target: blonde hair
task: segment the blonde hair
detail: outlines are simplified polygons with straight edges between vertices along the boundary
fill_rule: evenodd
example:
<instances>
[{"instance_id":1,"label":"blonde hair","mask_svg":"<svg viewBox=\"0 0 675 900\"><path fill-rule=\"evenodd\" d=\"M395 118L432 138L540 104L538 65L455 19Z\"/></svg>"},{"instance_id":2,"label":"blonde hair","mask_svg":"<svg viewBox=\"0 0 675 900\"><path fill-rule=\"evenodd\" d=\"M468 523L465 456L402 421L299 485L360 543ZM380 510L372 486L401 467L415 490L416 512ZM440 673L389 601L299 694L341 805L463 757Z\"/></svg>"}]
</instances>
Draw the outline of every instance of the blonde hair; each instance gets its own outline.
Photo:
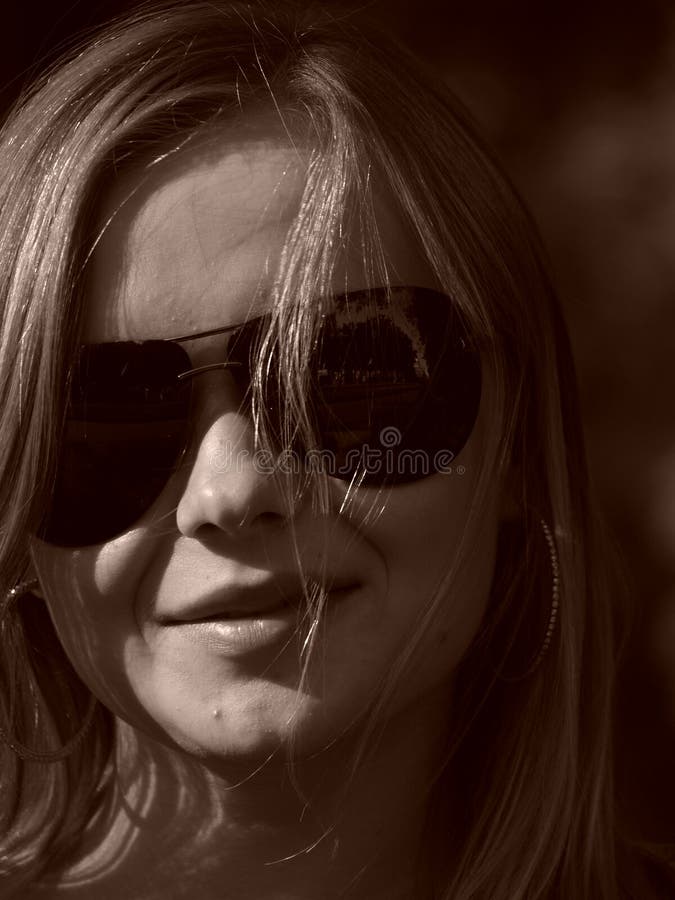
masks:
<instances>
[{"instance_id":1,"label":"blonde hair","mask_svg":"<svg viewBox=\"0 0 675 900\"><path fill-rule=\"evenodd\" d=\"M502 533L490 608L482 628L459 671L450 765L435 790L436 840L452 845L452 861L440 896L457 900L482 897L498 900L541 897L616 898L610 742L612 680L614 661L612 612L598 564L596 529L590 509L570 352L533 228L514 193L455 102L402 48L349 18L285 4L178 1L150 5L111 25L53 68L18 104L1 137L0 269L3 303L0 330L0 464L0 588L4 593L25 574L29 535L36 532L44 513L67 396L67 371L76 349L96 200L105 184L121 167L164 154L261 100L308 121L314 147L301 209L287 239L268 347L279 347L280 376L291 400L287 435L310 428L303 390L304 368L339 242L349 210L357 210L364 234L372 233L371 184L378 179L394 196L444 290L452 297L480 347L494 383L491 410L496 450L478 472L472 522L477 523L491 479L510 468L518 474L522 529ZM47 767L23 762L3 747L0 861L8 889L18 889L65 856L98 808L112 741L111 716L101 711L91 732L69 760ZM2 623L0 723L26 744L62 740L73 731L88 696L61 649L46 612L8 611ZM542 640L549 610L551 571L540 519L554 524L561 576L561 611L557 634L541 664L530 674L518 638L525 620L539 623ZM464 784L468 821L444 821L443 790L452 782L453 797ZM363 244L370 265L386 279L376 237ZM384 710L395 683L395 676L383 688L378 706ZM416 640L435 620L431 604ZM400 676L414 651L413 642L397 668Z\"/></svg>"}]
</instances>

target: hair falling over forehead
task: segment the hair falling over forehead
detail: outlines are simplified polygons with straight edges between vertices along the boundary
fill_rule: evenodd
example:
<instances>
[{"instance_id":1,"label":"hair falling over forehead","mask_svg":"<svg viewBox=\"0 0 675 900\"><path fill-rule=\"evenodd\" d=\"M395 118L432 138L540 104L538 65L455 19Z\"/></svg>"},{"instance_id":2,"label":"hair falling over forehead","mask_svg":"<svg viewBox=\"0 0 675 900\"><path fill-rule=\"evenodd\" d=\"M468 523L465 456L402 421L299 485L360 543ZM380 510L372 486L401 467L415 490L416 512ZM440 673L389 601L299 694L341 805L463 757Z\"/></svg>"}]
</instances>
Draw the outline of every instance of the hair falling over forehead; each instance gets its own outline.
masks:
<instances>
[{"instance_id":1,"label":"hair falling over forehead","mask_svg":"<svg viewBox=\"0 0 675 900\"><path fill-rule=\"evenodd\" d=\"M470 821L454 825L453 870L440 896L461 900L482 896L500 900L549 896L615 898L609 758L612 638L608 595L595 564L595 531L588 514L585 472L570 356L534 233L509 185L475 136L465 114L403 49L351 17L295 4L175 1L149 5L109 26L56 65L13 110L0 139L0 162L6 175L0 190L0 288L4 302L0 324L0 493L0 566L6 591L23 576L29 542L47 503L55 447L66 403L67 373L75 354L98 197L127 166L139 170L264 105L276 109L293 142L301 139L309 160L306 188L277 273L271 322L253 379L254 421L261 442L269 439L261 391L266 379L278 379L287 400L283 440L290 447L298 433L311 447L311 417L306 405L306 371L341 248L356 235L372 284L390 283L373 212L377 193L391 195L435 274L440 288L451 297L481 351L489 386L485 399L492 441L473 478L475 499L452 570L420 615L420 627L394 665L365 732L375 741L379 719L435 615L463 555L469 553L491 483L511 472L522 513L522 540L504 572L498 572L485 626L462 666L453 703L452 770L461 765ZM17 890L78 838L96 803L95 785L111 747L109 731L95 728L68 764L37 773L9 756L2 776L8 800L0 814L1 861ZM505 621L550 599L538 592L550 566L539 523L542 518L556 527L561 582L559 632L533 678L508 686L494 676L505 654L492 618ZM0 715L49 703L33 670L28 687L18 668L34 665L25 651L35 624L17 617L3 632ZM327 485L319 477L311 487L318 512L327 505ZM308 618L316 624L323 599L308 587ZM73 794L74 775L83 767L91 773L90 788ZM49 713L58 732L60 710L52 698ZM307 653L317 628L308 628ZM447 825L440 815L440 840Z\"/></svg>"}]
</instances>

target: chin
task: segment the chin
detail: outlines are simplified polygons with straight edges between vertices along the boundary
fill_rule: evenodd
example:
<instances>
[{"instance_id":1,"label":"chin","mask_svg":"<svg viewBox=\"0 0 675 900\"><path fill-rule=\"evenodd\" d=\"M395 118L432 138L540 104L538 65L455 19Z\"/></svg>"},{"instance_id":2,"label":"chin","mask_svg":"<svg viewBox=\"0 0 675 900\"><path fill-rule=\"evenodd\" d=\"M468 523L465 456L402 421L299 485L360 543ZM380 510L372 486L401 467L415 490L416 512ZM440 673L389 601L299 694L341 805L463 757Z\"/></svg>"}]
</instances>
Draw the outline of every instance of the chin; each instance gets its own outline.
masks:
<instances>
[{"instance_id":1,"label":"chin","mask_svg":"<svg viewBox=\"0 0 675 900\"><path fill-rule=\"evenodd\" d=\"M300 759L319 754L333 743L349 727L329 716L322 700L300 693L297 689L281 688L277 685L275 690L244 692L237 697L222 698L218 703L201 704L196 701L187 708L173 704L163 704L149 712L152 722L133 722L135 729L216 769L243 765L256 767L268 761L285 763L289 759Z\"/></svg>"}]
</instances>

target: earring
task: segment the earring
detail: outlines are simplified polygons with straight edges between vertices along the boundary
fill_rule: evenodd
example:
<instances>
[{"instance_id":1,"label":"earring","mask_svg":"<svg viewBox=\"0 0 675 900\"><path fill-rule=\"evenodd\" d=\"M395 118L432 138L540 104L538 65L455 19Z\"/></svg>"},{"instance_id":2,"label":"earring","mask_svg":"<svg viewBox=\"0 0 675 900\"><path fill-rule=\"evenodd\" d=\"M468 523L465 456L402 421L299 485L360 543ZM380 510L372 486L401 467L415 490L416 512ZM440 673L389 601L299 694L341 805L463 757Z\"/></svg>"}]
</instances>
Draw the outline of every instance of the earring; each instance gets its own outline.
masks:
<instances>
[{"instance_id":1,"label":"earring","mask_svg":"<svg viewBox=\"0 0 675 900\"><path fill-rule=\"evenodd\" d=\"M551 575L551 587L549 616L543 639L530 664L521 673L510 675L502 671L498 673L499 679L508 682L516 682L521 681L533 674L542 662L551 645L559 617L560 597L560 570L556 543L552 530L544 519L540 519L539 523L547 545Z\"/></svg>"},{"instance_id":2,"label":"earring","mask_svg":"<svg viewBox=\"0 0 675 900\"><path fill-rule=\"evenodd\" d=\"M540 519L540 524L548 547L552 578L551 603L548 624L542 644L529 672L534 671L539 665L549 649L557 623L560 598L560 587L559 564L556 543L550 528L544 519Z\"/></svg>"},{"instance_id":3,"label":"earring","mask_svg":"<svg viewBox=\"0 0 675 900\"><path fill-rule=\"evenodd\" d=\"M0 725L0 741L10 748L20 758L27 761L43 763L55 763L68 757L80 744L89 731L93 723L98 704L97 698L91 695L81 728L58 750L50 751L39 751L31 749L15 739ZM9 591L5 597L0 615L0 624L16 600L36 589L39 583L37 579L33 579L20 582Z\"/></svg>"},{"instance_id":4,"label":"earring","mask_svg":"<svg viewBox=\"0 0 675 900\"><path fill-rule=\"evenodd\" d=\"M33 591L39 584L38 579L33 579L20 582L11 589L6 595L3 610L7 608L14 601L24 595Z\"/></svg>"}]
</instances>

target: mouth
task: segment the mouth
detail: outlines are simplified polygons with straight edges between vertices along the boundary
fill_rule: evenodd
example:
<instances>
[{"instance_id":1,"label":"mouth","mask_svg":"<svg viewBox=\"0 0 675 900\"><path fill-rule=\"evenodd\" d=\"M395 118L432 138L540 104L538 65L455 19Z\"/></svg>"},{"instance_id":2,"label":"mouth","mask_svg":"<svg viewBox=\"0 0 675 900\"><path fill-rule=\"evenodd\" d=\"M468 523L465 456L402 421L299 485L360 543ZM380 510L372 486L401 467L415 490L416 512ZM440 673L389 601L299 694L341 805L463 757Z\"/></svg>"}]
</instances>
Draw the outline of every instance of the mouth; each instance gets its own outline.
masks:
<instances>
[{"instance_id":1,"label":"mouth","mask_svg":"<svg viewBox=\"0 0 675 900\"><path fill-rule=\"evenodd\" d=\"M251 598L240 599L232 604L225 600L214 609L201 614L196 610L177 616L172 616L167 618L159 617L160 623L166 625L180 625L184 624L229 621L237 621L270 617L286 613L292 609L297 611L298 605L289 599L276 597L275 599L270 598L269 602L255 601Z\"/></svg>"},{"instance_id":2,"label":"mouth","mask_svg":"<svg viewBox=\"0 0 675 900\"><path fill-rule=\"evenodd\" d=\"M307 594L296 579L292 585L276 582L253 588L227 589L156 617L157 624L164 627L166 634L179 635L228 656L243 655L265 647L291 641L301 627ZM325 585L326 602L332 606L356 591L361 585L354 581L340 583L336 581Z\"/></svg>"},{"instance_id":3,"label":"mouth","mask_svg":"<svg viewBox=\"0 0 675 900\"><path fill-rule=\"evenodd\" d=\"M160 624L167 625L197 622L238 620L278 615L291 610L297 612L305 608L308 598L320 591L330 598L335 600L361 586L356 580L334 580L320 582L309 577L306 588L296 577L291 580L278 577L254 586L244 585L228 585L219 590L193 600L176 604L175 609L157 610L156 619Z\"/></svg>"},{"instance_id":4,"label":"mouth","mask_svg":"<svg viewBox=\"0 0 675 900\"><path fill-rule=\"evenodd\" d=\"M169 625L179 625L193 623L224 622L227 621L238 621L255 618L264 618L281 614L290 608L284 605L254 613L246 610L230 610L208 616L186 619L177 619L162 623Z\"/></svg>"}]
</instances>

